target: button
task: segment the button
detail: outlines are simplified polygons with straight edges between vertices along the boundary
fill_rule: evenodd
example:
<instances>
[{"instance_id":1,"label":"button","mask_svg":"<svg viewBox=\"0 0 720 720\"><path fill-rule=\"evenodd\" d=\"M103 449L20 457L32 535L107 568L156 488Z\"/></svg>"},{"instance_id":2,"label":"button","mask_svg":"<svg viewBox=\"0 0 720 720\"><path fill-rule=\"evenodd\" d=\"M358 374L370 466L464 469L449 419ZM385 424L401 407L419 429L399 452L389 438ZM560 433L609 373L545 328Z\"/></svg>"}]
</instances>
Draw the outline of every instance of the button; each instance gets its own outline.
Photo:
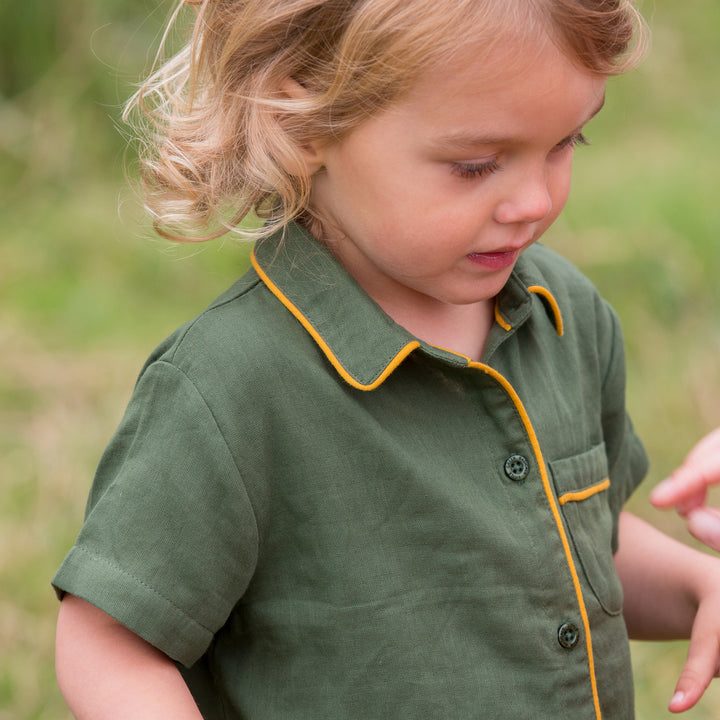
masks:
<instances>
[{"instance_id":1,"label":"button","mask_svg":"<svg viewBox=\"0 0 720 720\"><path fill-rule=\"evenodd\" d=\"M529 464L525 457L517 454L513 454L505 460L504 468L504 472L509 479L515 482L523 481L527 476L529 472Z\"/></svg>"},{"instance_id":2,"label":"button","mask_svg":"<svg viewBox=\"0 0 720 720\"><path fill-rule=\"evenodd\" d=\"M564 648L569 650L574 648L578 644L580 636L580 632L577 626L572 623L565 622L558 628L558 640L560 645Z\"/></svg>"}]
</instances>

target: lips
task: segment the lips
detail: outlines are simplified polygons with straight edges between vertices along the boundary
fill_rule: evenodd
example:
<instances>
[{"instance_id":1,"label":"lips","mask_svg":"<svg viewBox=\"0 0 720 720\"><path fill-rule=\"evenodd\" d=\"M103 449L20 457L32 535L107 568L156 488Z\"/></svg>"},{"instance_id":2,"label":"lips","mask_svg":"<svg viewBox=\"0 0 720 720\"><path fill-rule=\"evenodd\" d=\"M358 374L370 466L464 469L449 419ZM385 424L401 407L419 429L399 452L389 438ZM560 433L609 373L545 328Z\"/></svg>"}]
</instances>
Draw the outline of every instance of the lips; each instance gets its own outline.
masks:
<instances>
[{"instance_id":1,"label":"lips","mask_svg":"<svg viewBox=\"0 0 720 720\"><path fill-rule=\"evenodd\" d=\"M514 264L519 256L520 250L505 251L481 253L469 253L467 256L470 261L491 270L498 270L506 268Z\"/></svg>"}]
</instances>

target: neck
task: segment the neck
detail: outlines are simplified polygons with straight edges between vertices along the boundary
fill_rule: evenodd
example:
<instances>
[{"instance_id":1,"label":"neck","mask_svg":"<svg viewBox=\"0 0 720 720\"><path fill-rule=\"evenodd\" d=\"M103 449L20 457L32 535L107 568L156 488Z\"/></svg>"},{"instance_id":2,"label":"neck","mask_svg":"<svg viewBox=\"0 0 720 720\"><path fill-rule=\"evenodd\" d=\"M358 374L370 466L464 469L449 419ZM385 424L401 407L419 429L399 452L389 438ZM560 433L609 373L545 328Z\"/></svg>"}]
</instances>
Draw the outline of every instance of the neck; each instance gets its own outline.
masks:
<instances>
[{"instance_id":1,"label":"neck","mask_svg":"<svg viewBox=\"0 0 720 720\"><path fill-rule=\"evenodd\" d=\"M437 304L420 313L414 308L409 313L402 308L383 308L396 322L420 339L432 345L464 355L475 361L480 361L490 329L494 320L494 299L489 299L482 302L464 305Z\"/></svg>"}]
</instances>

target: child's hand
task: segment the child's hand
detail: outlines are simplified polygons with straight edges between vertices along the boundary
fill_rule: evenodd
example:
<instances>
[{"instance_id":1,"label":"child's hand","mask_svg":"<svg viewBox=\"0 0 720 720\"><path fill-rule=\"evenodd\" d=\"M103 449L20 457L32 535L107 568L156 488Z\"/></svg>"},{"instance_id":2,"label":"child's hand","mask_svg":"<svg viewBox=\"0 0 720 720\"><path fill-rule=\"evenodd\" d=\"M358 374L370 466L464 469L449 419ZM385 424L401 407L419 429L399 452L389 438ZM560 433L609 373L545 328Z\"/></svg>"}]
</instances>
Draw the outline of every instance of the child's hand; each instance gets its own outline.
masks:
<instances>
[{"instance_id":1,"label":"child's hand","mask_svg":"<svg viewBox=\"0 0 720 720\"><path fill-rule=\"evenodd\" d=\"M713 677L720 677L720 576L714 572L714 577L706 594L701 599L693 625L688 655L669 706L670 711L676 713L686 711L695 705L705 691Z\"/></svg>"},{"instance_id":2,"label":"child's hand","mask_svg":"<svg viewBox=\"0 0 720 720\"><path fill-rule=\"evenodd\" d=\"M683 463L669 478L658 485L650 495L650 501L656 508L669 508L674 506L686 519L689 531L698 539L714 549L720 551L720 509L705 506L708 486L720 483L720 427L701 440L689 453Z\"/></svg>"}]
</instances>

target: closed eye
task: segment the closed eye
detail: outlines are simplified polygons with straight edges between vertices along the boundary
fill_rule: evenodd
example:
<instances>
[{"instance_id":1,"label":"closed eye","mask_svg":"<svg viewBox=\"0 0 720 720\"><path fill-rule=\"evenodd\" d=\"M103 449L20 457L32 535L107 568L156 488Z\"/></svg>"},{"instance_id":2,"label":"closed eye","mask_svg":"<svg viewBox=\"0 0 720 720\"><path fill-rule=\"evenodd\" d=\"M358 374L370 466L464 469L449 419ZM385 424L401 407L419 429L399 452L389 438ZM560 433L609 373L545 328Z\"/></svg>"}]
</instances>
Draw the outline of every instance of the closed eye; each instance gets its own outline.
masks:
<instances>
[{"instance_id":1,"label":"closed eye","mask_svg":"<svg viewBox=\"0 0 720 720\"><path fill-rule=\"evenodd\" d=\"M499 162L496 158L491 160L478 163L454 163L451 165L453 174L465 179L477 178L487 176L501 169Z\"/></svg>"},{"instance_id":2,"label":"closed eye","mask_svg":"<svg viewBox=\"0 0 720 720\"><path fill-rule=\"evenodd\" d=\"M454 163L451 165L452 173L460 178L467 179L479 178L484 177L496 172L501 169L499 161L496 157L491 160L475 163ZM553 148L553 152L557 152L580 145L590 145L590 142L582 132L578 132L566 137Z\"/></svg>"},{"instance_id":3,"label":"closed eye","mask_svg":"<svg viewBox=\"0 0 720 720\"><path fill-rule=\"evenodd\" d=\"M554 150L559 151L568 148L573 148L578 145L590 145L590 142L582 132L578 132L565 138L555 146Z\"/></svg>"}]
</instances>

